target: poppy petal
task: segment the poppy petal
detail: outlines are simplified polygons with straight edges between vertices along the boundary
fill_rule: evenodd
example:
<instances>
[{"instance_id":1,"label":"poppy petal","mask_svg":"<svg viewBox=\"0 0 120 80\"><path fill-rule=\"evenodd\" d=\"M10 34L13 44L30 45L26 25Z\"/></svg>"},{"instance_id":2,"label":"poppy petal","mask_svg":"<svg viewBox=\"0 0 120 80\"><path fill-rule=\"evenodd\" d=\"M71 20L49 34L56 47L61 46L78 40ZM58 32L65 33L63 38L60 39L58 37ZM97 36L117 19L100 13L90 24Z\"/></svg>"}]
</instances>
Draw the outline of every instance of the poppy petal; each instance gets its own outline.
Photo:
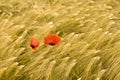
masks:
<instances>
[{"instance_id":1,"label":"poppy petal","mask_svg":"<svg viewBox=\"0 0 120 80\"><path fill-rule=\"evenodd\" d=\"M30 47L31 45L32 49L35 49L39 46L40 42L39 40L33 37L32 37L30 41Z\"/></svg>"},{"instance_id":2,"label":"poppy petal","mask_svg":"<svg viewBox=\"0 0 120 80\"><path fill-rule=\"evenodd\" d=\"M54 34L50 34L48 35L43 39L45 40L44 43L48 45L55 45L60 44L58 43L62 40L61 39L58 35Z\"/></svg>"}]
</instances>

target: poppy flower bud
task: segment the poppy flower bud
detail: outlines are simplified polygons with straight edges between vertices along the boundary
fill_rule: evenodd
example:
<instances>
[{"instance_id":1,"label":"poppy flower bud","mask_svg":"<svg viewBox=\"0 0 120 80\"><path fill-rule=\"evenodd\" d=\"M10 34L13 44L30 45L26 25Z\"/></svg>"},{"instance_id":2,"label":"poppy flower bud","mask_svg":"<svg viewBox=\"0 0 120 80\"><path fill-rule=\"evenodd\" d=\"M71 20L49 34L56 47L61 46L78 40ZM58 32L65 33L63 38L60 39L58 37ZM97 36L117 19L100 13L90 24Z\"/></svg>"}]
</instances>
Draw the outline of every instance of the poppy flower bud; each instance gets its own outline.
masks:
<instances>
[{"instance_id":1,"label":"poppy flower bud","mask_svg":"<svg viewBox=\"0 0 120 80\"><path fill-rule=\"evenodd\" d=\"M61 39L58 35L54 34L51 34L47 35L44 39L44 43L48 45L54 45L52 46L59 44L59 43L61 40Z\"/></svg>"},{"instance_id":2,"label":"poppy flower bud","mask_svg":"<svg viewBox=\"0 0 120 80\"><path fill-rule=\"evenodd\" d=\"M30 41L30 47L31 45L32 49L35 49L39 46L40 42L39 40L33 37L32 37Z\"/></svg>"}]
</instances>

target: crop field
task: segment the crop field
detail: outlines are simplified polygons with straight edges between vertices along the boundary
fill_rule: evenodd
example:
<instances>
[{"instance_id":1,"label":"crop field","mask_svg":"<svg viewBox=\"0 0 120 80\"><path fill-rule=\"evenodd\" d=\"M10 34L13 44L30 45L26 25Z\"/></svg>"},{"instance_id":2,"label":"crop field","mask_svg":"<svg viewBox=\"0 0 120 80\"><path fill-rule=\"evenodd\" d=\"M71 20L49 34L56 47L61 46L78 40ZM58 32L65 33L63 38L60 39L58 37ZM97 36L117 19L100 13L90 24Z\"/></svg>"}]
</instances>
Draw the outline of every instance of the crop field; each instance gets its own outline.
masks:
<instances>
[{"instance_id":1,"label":"crop field","mask_svg":"<svg viewBox=\"0 0 120 80\"><path fill-rule=\"evenodd\" d=\"M0 80L120 80L120 0L0 0ZM51 37L52 33L55 37ZM50 34L50 36L46 36ZM31 40L32 37L32 42Z\"/></svg>"}]
</instances>

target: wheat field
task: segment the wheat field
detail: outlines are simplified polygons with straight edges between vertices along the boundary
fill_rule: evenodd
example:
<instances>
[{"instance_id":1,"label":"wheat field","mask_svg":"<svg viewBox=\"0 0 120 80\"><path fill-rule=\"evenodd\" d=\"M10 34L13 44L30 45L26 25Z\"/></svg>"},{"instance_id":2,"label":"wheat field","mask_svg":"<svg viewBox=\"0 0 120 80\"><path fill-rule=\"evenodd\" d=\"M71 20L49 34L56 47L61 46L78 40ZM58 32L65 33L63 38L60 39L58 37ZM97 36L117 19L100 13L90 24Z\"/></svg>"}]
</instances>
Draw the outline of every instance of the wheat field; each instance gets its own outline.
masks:
<instances>
[{"instance_id":1,"label":"wheat field","mask_svg":"<svg viewBox=\"0 0 120 80\"><path fill-rule=\"evenodd\" d=\"M0 0L0 80L120 80L120 0ZM59 45L55 46L48 45L44 45L44 37L49 34L56 34L60 36L62 40ZM40 40L40 45L36 50L32 50L29 42L32 35Z\"/></svg>"}]
</instances>

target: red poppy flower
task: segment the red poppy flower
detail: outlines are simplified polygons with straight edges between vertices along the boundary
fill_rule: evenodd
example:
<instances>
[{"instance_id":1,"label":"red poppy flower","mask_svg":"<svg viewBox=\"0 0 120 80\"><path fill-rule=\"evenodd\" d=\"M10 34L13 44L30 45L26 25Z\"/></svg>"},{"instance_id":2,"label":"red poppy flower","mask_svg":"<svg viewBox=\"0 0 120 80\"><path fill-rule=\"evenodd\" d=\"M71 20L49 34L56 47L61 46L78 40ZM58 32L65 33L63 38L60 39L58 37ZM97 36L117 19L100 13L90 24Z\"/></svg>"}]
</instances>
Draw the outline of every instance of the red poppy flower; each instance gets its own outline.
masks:
<instances>
[{"instance_id":1,"label":"red poppy flower","mask_svg":"<svg viewBox=\"0 0 120 80\"><path fill-rule=\"evenodd\" d=\"M35 49L39 46L40 42L39 40L33 37L32 37L30 41L30 47L31 45L32 49Z\"/></svg>"},{"instance_id":2,"label":"red poppy flower","mask_svg":"<svg viewBox=\"0 0 120 80\"><path fill-rule=\"evenodd\" d=\"M44 39L44 43L48 45L57 45L61 40L61 39L58 35L54 34L51 34L47 35Z\"/></svg>"}]
</instances>

